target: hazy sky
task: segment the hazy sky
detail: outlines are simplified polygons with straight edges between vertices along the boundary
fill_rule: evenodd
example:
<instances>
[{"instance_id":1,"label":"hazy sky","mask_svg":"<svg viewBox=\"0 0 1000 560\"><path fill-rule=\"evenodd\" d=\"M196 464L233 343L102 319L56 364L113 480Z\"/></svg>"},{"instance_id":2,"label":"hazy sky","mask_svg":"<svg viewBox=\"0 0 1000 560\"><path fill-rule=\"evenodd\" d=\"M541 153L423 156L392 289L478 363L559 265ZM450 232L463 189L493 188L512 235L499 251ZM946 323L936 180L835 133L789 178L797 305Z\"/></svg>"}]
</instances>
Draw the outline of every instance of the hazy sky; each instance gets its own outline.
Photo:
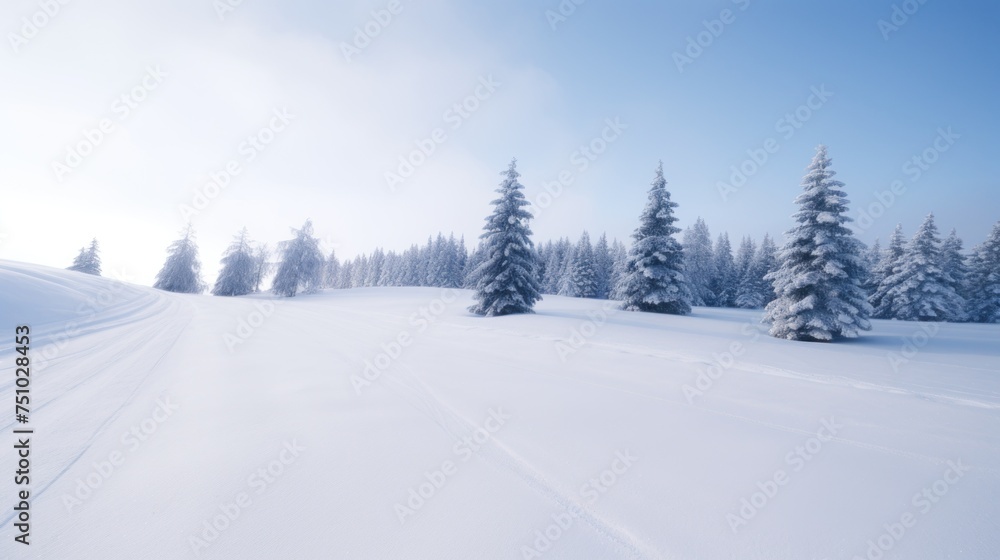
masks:
<instances>
[{"instance_id":1,"label":"hazy sky","mask_svg":"<svg viewBox=\"0 0 1000 560\"><path fill-rule=\"evenodd\" d=\"M943 231L956 227L968 247L983 240L1000 213L996 164L1000 149L998 91L1000 5L990 2L867 0L820 2L747 0L631 2L593 0L472 2L446 0L350 2L231 0L112 1L6 0L0 7L4 43L0 49L0 257L64 267L93 236L101 242L106 275L124 275L139 283L151 283L170 243L190 217L197 231L206 280L213 282L222 250L241 227L273 246L310 217L326 248L348 257L381 246L400 250L440 230L473 239L479 234L502 169L516 155L529 199L543 203L532 225L538 240L588 231L625 239L636 225L657 160L662 159L682 227L703 216L714 234L779 235L788 228L801 178L817 144L825 143L852 201L852 215L875 203L878 216L858 233L864 241L887 237L897 221L910 233L933 210ZM401 180L386 179L421 144L430 155L419 155ZM732 183L733 166L751 170L744 183L720 190L720 183ZM893 188L901 193L883 206L873 193Z\"/></svg>"}]
</instances>

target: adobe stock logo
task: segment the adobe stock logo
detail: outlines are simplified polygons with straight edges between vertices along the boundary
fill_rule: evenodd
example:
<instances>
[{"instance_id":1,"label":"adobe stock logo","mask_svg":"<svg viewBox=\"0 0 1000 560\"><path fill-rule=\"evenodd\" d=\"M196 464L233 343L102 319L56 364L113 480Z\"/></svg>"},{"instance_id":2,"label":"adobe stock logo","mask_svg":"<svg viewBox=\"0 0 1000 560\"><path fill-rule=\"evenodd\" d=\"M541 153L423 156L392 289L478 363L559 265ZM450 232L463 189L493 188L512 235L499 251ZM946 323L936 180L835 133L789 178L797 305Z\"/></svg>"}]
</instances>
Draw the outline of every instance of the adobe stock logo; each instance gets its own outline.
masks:
<instances>
[{"instance_id":1,"label":"adobe stock logo","mask_svg":"<svg viewBox=\"0 0 1000 560\"><path fill-rule=\"evenodd\" d=\"M62 12L62 7L68 5L71 0L42 0L38 4L41 9L34 12L31 16L23 17L21 19L20 33L12 32L8 34L8 40L12 50L15 54L19 53L21 48L26 45L33 39L54 19Z\"/></svg>"}]
</instances>

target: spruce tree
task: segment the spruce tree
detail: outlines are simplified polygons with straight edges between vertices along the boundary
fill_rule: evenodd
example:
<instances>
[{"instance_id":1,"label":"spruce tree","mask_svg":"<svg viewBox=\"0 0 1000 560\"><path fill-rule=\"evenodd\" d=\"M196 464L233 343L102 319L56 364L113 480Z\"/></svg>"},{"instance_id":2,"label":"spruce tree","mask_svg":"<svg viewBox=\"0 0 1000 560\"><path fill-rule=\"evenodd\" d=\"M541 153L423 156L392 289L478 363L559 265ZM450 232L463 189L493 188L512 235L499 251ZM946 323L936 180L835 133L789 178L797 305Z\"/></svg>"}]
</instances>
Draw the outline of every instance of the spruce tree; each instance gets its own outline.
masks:
<instances>
[{"instance_id":1,"label":"spruce tree","mask_svg":"<svg viewBox=\"0 0 1000 560\"><path fill-rule=\"evenodd\" d=\"M353 261L346 261L341 265L340 277L338 281L336 287L340 289L348 289L352 287L353 268L354 264Z\"/></svg>"},{"instance_id":2,"label":"spruce tree","mask_svg":"<svg viewBox=\"0 0 1000 560\"><path fill-rule=\"evenodd\" d=\"M96 238L93 238L86 254L86 264L84 272L94 275L100 276L102 270L98 244Z\"/></svg>"},{"instance_id":3,"label":"spruce tree","mask_svg":"<svg viewBox=\"0 0 1000 560\"><path fill-rule=\"evenodd\" d=\"M712 243L709 230L703 219L698 217L694 225L685 230L683 238L683 246L685 261L685 270L692 294L692 305L701 306L714 305L716 300L715 296L711 289L711 284L715 274L715 265L713 254Z\"/></svg>"},{"instance_id":4,"label":"spruce tree","mask_svg":"<svg viewBox=\"0 0 1000 560\"><path fill-rule=\"evenodd\" d=\"M718 236L715 246L713 256L714 275L709 285L714 298L713 305L720 307L734 307L738 282L738 276L727 231Z\"/></svg>"},{"instance_id":5,"label":"spruce tree","mask_svg":"<svg viewBox=\"0 0 1000 560\"><path fill-rule=\"evenodd\" d=\"M336 255L336 251L332 249L326 260L324 270L324 277L323 286L326 288L337 288L340 278L341 268L341 264Z\"/></svg>"},{"instance_id":6,"label":"spruce tree","mask_svg":"<svg viewBox=\"0 0 1000 560\"><path fill-rule=\"evenodd\" d=\"M584 298L593 298L597 296L597 282L593 248L590 242L589 234L584 231L573 252L573 260L569 276L572 291L567 295Z\"/></svg>"},{"instance_id":7,"label":"spruce tree","mask_svg":"<svg viewBox=\"0 0 1000 560\"><path fill-rule=\"evenodd\" d=\"M180 293L200 293L204 291L206 286L200 277L200 263L198 259L197 247L192 226L188 225L184 231L182 238L172 243L168 248L168 256L163 267L157 275L153 288Z\"/></svg>"},{"instance_id":8,"label":"spruce tree","mask_svg":"<svg viewBox=\"0 0 1000 560\"><path fill-rule=\"evenodd\" d=\"M624 300L622 308L627 310L687 315L691 310L691 292L684 274L683 250L674 235L681 230L673 225L677 220L672 211L679 205L671 200L664 176L661 162L658 167L648 195L648 202L640 218L640 224L633 234L633 244L628 253L625 276L622 280L621 294Z\"/></svg>"},{"instance_id":9,"label":"spruce tree","mask_svg":"<svg viewBox=\"0 0 1000 560\"><path fill-rule=\"evenodd\" d=\"M81 248L73 263L67 270L71 270L99 276L101 275L101 260L99 254L98 242L95 237L88 248Z\"/></svg>"},{"instance_id":10,"label":"spruce tree","mask_svg":"<svg viewBox=\"0 0 1000 560\"><path fill-rule=\"evenodd\" d=\"M593 249L594 257L595 278L596 288L594 297L601 299L607 299L611 291L611 282L613 270L613 261L606 235L603 232Z\"/></svg>"},{"instance_id":11,"label":"spruce tree","mask_svg":"<svg viewBox=\"0 0 1000 560\"><path fill-rule=\"evenodd\" d=\"M881 319L893 319L893 301L891 293L894 286L891 281L901 267L906 243L901 224L897 225L890 239L889 245L878 264L871 270L869 283L875 288L868 299L874 310L873 317Z\"/></svg>"},{"instance_id":12,"label":"spruce tree","mask_svg":"<svg viewBox=\"0 0 1000 560\"><path fill-rule=\"evenodd\" d=\"M257 272L257 263L254 257L254 251L246 229L244 227L227 249L221 261L223 266L212 290L212 295L223 296L239 296L248 294L254 291Z\"/></svg>"},{"instance_id":13,"label":"spruce tree","mask_svg":"<svg viewBox=\"0 0 1000 560\"><path fill-rule=\"evenodd\" d=\"M881 262L884 252L877 237L873 244L864 253L865 258L866 272L863 283L863 287L868 295L870 304L878 288L878 283L875 272Z\"/></svg>"},{"instance_id":14,"label":"spruce tree","mask_svg":"<svg viewBox=\"0 0 1000 560\"><path fill-rule=\"evenodd\" d=\"M270 250L266 243L262 243L255 248L253 254L254 258L255 270L253 284L253 293L259 293L265 277L269 272L272 266L269 262L270 254Z\"/></svg>"},{"instance_id":15,"label":"spruce tree","mask_svg":"<svg viewBox=\"0 0 1000 560\"><path fill-rule=\"evenodd\" d=\"M623 299L622 291L623 283L626 274L627 266L627 251L624 244L620 241L616 239L612 243L610 252L612 259L612 271L610 284L611 288L608 299L619 300Z\"/></svg>"},{"instance_id":16,"label":"spruce tree","mask_svg":"<svg viewBox=\"0 0 1000 560\"><path fill-rule=\"evenodd\" d=\"M462 273L466 256L464 244L464 239L461 243L457 242L453 234L450 234L446 244L446 249L445 272L442 287L449 288L459 288L462 284Z\"/></svg>"},{"instance_id":17,"label":"spruce tree","mask_svg":"<svg viewBox=\"0 0 1000 560\"><path fill-rule=\"evenodd\" d=\"M80 272L85 272L87 265L87 253L86 248L81 247L77 256L75 257L73 262L70 267L67 267L67 270L75 271Z\"/></svg>"},{"instance_id":18,"label":"spruce tree","mask_svg":"<svg viewBox=\"0 0 1000 560\"><path fill-rule=\"evenodd\" d=\"M756 245L749 236L745 236L742 240L735 259L737 276L738 280L734 305L741 308L752 309L757 308L758 302L759 283L756 277L757 270L755 266L757 254Z\"/></svg>"},{"instance_id":19,"label":"spruce tree","mask_svg":"<svg viewBox=\"0 0 1000 560\"><path fill-rule=\"evenodd\" d=\"M748 269L741 282L736 304L739 308L750 309L762 309L775 298L773 288L770 282L765 279L769 274L777 269L776 247L769 235L765 234L764 238L755 253Z\"/></svg>"},{"instance_id":20,"label":"spruce tree","mask_svg":"<svg viewBox=\"0 0 1000 560\"><path fill-rule=\"evenodd\" d=\"M975 248L971 262L968 282L970 297L968 305L970 319L977 322L988 323L1000 323L1000 222L996 222L987 239L980 245Z\"/></svg>"},{"instance_id":21,"label":"spruce tree","mask_svg":"<svg viewBox=\"0 0 1000 560\"><path fill-rule=\"evenodd\" d=\"M794 200L800 210L793 216L798 224L787 233L788 238L779 255L780 268L766 277L773 282L777 298L766 307L765 322L771 322L770 334L778 338L807 341L831 341L842 337L853 338L861 331L870 329L869 317L871 309L861 284L864 267L861 244L845 224L853 220L847 215L848 201L841 182L833 179L835 175L825 146L820 146L803 181L803 192Z\"/></svg>"},{"instance_id":22,"label":"spruce tree","mask_svg":"<svg viewBox=\"0 0 1000 560\"><path fill-rule=\"evenodd\" d=\"M924 221L907 246L898 269L886 283L892 286L887 296L892 302L891 315L897 319L911 321L950 321L961 320L964 316L964 302L952 287L953 281L942 267L941 241L938 236L932 213Z\"/></svg>"},{"instance_id":23,"label":"spruce tree","mask_svg":"<svg viewBox=\"0 0 1000 560\"><path fill-rule=\"evenodd\" d=\"M278 296L293 297L299 293L311 293L317 291L322 285L324 258L319 248L319 240L313 236L313 228L311 220L306 220L301 229L291 229L295 237L291 240L284 242L281 247L282 258L272 283L272 292Z\"/></svg>"},{"instance_id":24,"label":"spruce tree","mask_svg":"<svg viewBox=\"0 0 1000 560\"><path fill-rule=\"evenodd\" d=\"M941 267L950 280L949 287L963 299L963 310L970 296L968 289L968 267L966 258L963 252L963 243L956 230L952 229L948 237L943 241L941 249Z\"/></svg>"},{"instance_id":25,"label":"spruce tree","mask_svg":"<svg viewBox=\"0 0 1000 560\"><path fill-rule=\"evenodd\" d=\"M476 279L475 296L477 303L469 308L471 312L486 316L497 316L521 313L532 313L534 304L541 298L537 276L537 265L528 221L532 216L524 207L529 205L523 194L523 187L518 180L519 174L516 169L516 160L512 160L507 170L501 174L504 178L497 190L500 196L491 202L495 211L485 219L484 233L480 236L483 241L483 260L474 273Z\"/></svg>"},{"instance_id":26,"label":"spruce tree","mask_svg":"<svg viewBox=\"0 0 1000 560\"><path fill-rule=\"evenodd\" d=\"M749 276L756 252L756 245L750 236L744 236L736 253L735 260L735 287L733 301L733 307L740 307L739 302L740 296L748 293L753 282Z\"/></svg>"}]
</instances>

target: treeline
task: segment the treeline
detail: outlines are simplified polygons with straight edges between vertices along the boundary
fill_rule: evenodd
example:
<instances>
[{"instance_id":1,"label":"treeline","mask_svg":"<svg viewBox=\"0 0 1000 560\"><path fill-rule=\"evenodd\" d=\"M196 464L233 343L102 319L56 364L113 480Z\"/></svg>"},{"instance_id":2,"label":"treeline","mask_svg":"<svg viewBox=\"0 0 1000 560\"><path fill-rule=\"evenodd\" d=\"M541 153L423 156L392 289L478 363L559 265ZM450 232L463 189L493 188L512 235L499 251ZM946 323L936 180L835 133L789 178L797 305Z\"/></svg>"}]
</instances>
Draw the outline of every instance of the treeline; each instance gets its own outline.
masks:
<instances>
[{"instance_id":1,"label":"treeline","mask_svg":"<svg viewBox=\"0 0 1000 560\"><path fill-rule=\"evenodd\" d=\"M725 231L713 240L707 224L700 217L682 233L675 225L674 209L661 168L657 169L647 203L629 247L602 234L594 243L586 230L576 241L564 238L534 246L527 223L530 218L514 161L506 171L480 242L470 253L463 238L440 234L401 252L381 249L342 262L334 252L324 255L309 220L274 250L252 241L244 228L221 257L222 269L210 293L234 297L260 291L266 278L271 277L271 292L287 298L328 288L341 289L383 286L424 286L474 289L478 303L472 310L485 316L529 312L541 294L621 300L624 310L685 314L694 306L764 309L774 336L802 340L830 340L870 329L868 317L899 320L1000 322L1000 222L987 239L968 254L954 229L943 241L930 214L909 241L898 225L884 251L878 242L866 248L847 227L847 201L840 182L835 179L825 147L820 147L804 180L795 227L786 233L786 243L780 250L768 234L759 241L744 236L735 251ZM175 292L201 293L209 287L202 281L193 230L189 226L172 246L153 287ZM100 274L96 239L88 249L82 249L70 269Z\"/></svg>"}]
</instances>

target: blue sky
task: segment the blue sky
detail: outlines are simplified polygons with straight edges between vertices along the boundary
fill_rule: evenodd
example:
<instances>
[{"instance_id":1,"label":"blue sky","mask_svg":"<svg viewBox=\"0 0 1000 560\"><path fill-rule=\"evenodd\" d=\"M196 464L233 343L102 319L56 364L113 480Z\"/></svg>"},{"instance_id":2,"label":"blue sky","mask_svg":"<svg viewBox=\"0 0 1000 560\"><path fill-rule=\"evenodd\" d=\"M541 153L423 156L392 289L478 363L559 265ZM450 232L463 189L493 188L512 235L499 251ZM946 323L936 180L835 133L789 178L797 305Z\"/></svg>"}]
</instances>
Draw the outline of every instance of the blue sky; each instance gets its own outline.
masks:
<instances>
[{"instance_id":1,"label":"blue sky","mask_svg":"<svg viewBox=\"0 0 1000 560\"><path fill-rule=\"evenodd\" d=\"M21 204L0 206L0 257L66 267L80 245L96 235L105 247L105 263L133 280L148 284L163 260L163 251L190 216L199 232L206 278L212 281L221 251L240 226L272 245L310 217L326 247L348 256L382 245L399 250L440 230L477 237L502 168L516 155L529 199L545 203L533 225L537 240L604 231L624 239L634 227L657 161L662 159L682 227L703 216L714 234L779 236L789 225L801 178L817 144L826 143L852 202L852 215L874 204L879 215L858 231L864 241L887 237L898 221L909 235L931 210L943 231L956 227L968 247L981 241L1000 216L1000 197L991 164L1000 150L1000 113L994 108L1000 64L1000 7L984 2L855 1L835 3L745 0L616 3L586 0L553 26L561 2L400 2L389 22L355 54L345 57L343 46L391 2L243 2L220 15L210 1L184 0L140 5L107 0L68 4L16 50L8 35L39 10L37 2L17 0L0 8L8 40L0 56L0 116L7 133L0 141L0 185ZM115 128L79 167L59 178L51 166L103 118L113 119ZM157 64L168 74L124 120L111 110L113 100L138 85ZM180 211L232 159L241 171L193 217ZM268 127L282 107L293 117L250 162L242 149L244 138ZM385 173L398 172L399 159L438 133L433 152L392 190ZM738 189L720 197L719 185L766 144L773 150ZM582 170L578 150L602 135L615 139ZM914 12L886 36L878 21L892 22L894 6ZM704 46L679 69L676 59L700 33ZM538 198L562 173L572 179L554 199ZM890 190L895 180L899 194L886 206L873 193ZM475 109L460 117L449 108L471 99ZM608 121L624 124L619 132L607 132Z\"/></svg>"}]
</instances>

